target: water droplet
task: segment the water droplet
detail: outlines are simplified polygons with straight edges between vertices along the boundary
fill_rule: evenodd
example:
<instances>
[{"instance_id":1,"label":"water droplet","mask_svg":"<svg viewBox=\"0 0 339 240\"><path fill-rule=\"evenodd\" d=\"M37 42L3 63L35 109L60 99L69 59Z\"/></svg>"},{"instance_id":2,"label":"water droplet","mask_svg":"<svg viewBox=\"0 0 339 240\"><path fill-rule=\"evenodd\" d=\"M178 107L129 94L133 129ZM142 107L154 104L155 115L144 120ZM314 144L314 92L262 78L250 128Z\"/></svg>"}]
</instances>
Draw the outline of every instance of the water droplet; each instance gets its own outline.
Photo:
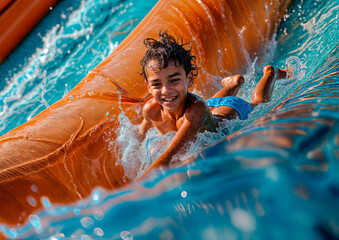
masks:
<instances>
[{"instance_id":1,"label":"water droplet","mask_svg":"<svg viewBox=\"0 0 339 240\"><path fill-rule=\"evenodd\" d=\"M9 230L9 236L12 238L16 238L17 237L17 233L16 229L12 228Z\"/></svg>"},{"instance_id":2,"label":"water droplet","mask_svg":"<svg viewBox=\"0 0 339 240\"><path fill-rule=\"evenodd\" d=\"M66 236L62 233L58 233L54 235L49 239L52 240L57 240L62 239Z\"/></svg>"},{"instance_id":3,"label":"water droplet","mask_svg":"<svg viewBox=\"0 0 339 240\"><path fill-rule=\"evenodd\" d=\"M40 200L43 205L43 206L47 207L47 208L51 206L50 202L48 198L49 197L42 196L40 199Z\"/></svg>"},{"instance_id":4,"label":"water droplet","mask_svg":"<svg viewBox=\"0 0 339 240\"><path fill-rule=\"evenodd\" d=\"M94 231L95 234L100 237L104 235L104 233L102 229L100 228L95 228Z\"/></svg>"},{"instance_id":5,"label":"water droplet","mask_svg":"<svg viewBox=\"0 0 339 240\"><path fill-rule=\"evenodd\" d=\"M77 208L76 208L73 210L74 214L79 215L80 214L80 210Z\"/></svg>"},{"instance_id":6,"label":"water droplet","mask_svg":"<svg viewBox=\"0 0 339 240\"><path fill-rule=\"evenodd\" d=\"M103 212L100 210L99 210L95 212L94 213L93 215L95 219L99 221L103 220L104 216Z\"/></svg>"},{"instance_id":7,"label":"water droplet","mask_svg":"<svg viewBox=\"0 0 339 240\"><path fill-rule=\"evenodd\" d=\"M34 197L31 196L27 196L27 200L30 205L34 207L37 206L37 203Z\"/></svg>"},{"instance_id":8,"label":"water droplet","mask_svg":"<svg viewBox=\"0 0 339 240\"><path fill-rule=\"evenodd\" d=\"M312 117L318 117L320 113L320 111L315 111L317 112L314 111L311 113Z\"/></svg>"},{"instance_id":9,"label":"water droplet","mask_svg":"<svg viewBox=\"0 0 339 240\"><path fill-rule=\"evenodd\" d=\"M85 217L81 219L81 223L84 228L87 229L91 228L94 224L94 222L92 218L88 217Z\"/></svg>"},{"instance_id":10,"label":"water droplet","mask_svg":"<svg viewBox=\"0 0 339 240\"><path fill-rule=\"evenodd\" d=\"M40 218L38 216L34 215L30 215L29 218L29 220L33 227L37 229L40 229L41 225Z\"/></svg>"},{"instance_id":11,"label":"water droplet","mask_svg":"<svg viewBox=\"0 0 339 240\"><path fill-rule=\"evenodd\" d=\"M133 240L133 235L131 233L127 231L123 231L122 233L121 231L120 237L124 240Z\"/></svg>"},{"instance_id":12,"label":"water droplet","mask_svg":"<svg viewBox=\"0 0 339 240\"><path fill-rule=\"evenodd\" d=\"M254 217L250 215L247 211L238 208L231 212L231 220L233 225L240 230L246 232L250 232L254 231L256 227L256 223Z\"/></svg>"},{"instance_id":13,"label":"water droplet","mask_svg":"<svg viewBox=\"0 0 339 240\"><path fill-rule=\"evenodd\" d=\"M181 197L184 198L188 197L187 196L187 192L186 191L182 191L181 193Z\"/></svg>"},{"instance_id":14,"label":"water droplet","mask_svg":"<svg viewBox=\"0 0 339 240\"><path fill-rule=\"evenodd\" d=\"M100 200L100 192L98 191L94 191L92 198L92 200L94 204L98 204Z\"/></svg>"},{"instance_id":15,"label":"water droplet","mask_svg":"<svg viewBox=\"0 0 339 240\"><path fill-rule=\"evenodd\" d=\"M38 191L38 187L34 184L32 186L31 184L31 189L33 192L37 192Z\"/></svg>"},{"instance_id":16,"label":"water droplet","mask_svg":"<svg viewBox=\"0 0 339 240\"><path fill-rule=\"evenodd\" d=\"M80 239L81 240L92 240L92 238L90 236L86 235L82 235Z\"/></svg>"}]
</instances>

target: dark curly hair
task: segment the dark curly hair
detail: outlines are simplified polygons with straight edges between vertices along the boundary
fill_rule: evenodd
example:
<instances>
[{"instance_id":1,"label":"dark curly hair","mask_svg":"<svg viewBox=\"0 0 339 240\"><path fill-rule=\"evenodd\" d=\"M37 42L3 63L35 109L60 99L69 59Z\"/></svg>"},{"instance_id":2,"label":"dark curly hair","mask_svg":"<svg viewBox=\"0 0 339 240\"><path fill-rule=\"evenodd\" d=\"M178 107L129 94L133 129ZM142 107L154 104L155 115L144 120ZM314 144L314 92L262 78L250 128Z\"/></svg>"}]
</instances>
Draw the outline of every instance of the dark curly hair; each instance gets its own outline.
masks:
<instances>
[{"instance_id":1,"label":"dark curly hair","mask_svg":"<svg viewBox=\"0 0 339 240\"><path fill-rule=\"evenodd\" d=\"M184 44L181 38L176 39L172 36L168 34L167 30L163 32L159 31L159 41L152 38L148 38L144 40L144 44L148 49L143 58L141 62L142 67L142 71L141 75L147 80L146 71L146 67L148 62L154 60L157 64L154 68L156 70L160 70L168 66L169 61L173 60L175 66L181 66L185 69L186 77L192 70L194 76L197 76L197 72L198 68L195 61L196 57L191 54L191 45L187 43ZM184 48L185 45L188 45L187 49Z\"/></svg>"}]
</instances>

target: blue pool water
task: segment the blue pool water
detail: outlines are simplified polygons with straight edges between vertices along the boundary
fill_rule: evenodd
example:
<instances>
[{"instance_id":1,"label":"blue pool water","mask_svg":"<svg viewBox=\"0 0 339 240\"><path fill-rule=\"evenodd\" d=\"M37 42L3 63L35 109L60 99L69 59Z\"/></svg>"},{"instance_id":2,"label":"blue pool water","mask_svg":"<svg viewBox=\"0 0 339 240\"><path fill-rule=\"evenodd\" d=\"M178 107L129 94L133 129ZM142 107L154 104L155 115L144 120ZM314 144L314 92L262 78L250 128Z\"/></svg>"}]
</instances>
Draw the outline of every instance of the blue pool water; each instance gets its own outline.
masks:
<instances>
[{"instance_id":1,"label":"blue pool water","mask_svg":"<svg viewBox=\"0 0 339 240\"><path fill-rule=\"evenodd\" d=\"M91 239L103 238L108 239L334 239L339 238L339 132L339 120L338 17L339 1L300 0L294 1L286 13L274 40L270 44L273 50L266 53L264 61L252 63L245 76L247 83L239 94L246 99L259 78L262 67L267 63L281 67L285 66L286 58L290 62L300 61L300 67L293 81L277 83L272 101L257 108L246 121L232 121L231 133L237 131L238 135L228 141L224 140L212 147L205 149L194 164L165 171L142 183L136 183L124 189L109 192L99 188L94 190L90 198L70 205L60 206L51 205L47 197L41 200L46 209L31 215L25 226L0 226L1 230L10 238ZM72 88L95 66L108 55L137 24L156 2L88 0L78 4L79 8L71 11L56 9L63 20L55 24L44 36L42 44L36 43L39 49L19 66L9 60L0 66L0 71L4 73L6 84L1 86L0 127L1 135L22 124L59 99ZM190 152L196 151L204 140L210 140L214 137L204 136L190 148ZM32 191L36 191L36 186L32 186Z\"/></svg>"}]
</instances>

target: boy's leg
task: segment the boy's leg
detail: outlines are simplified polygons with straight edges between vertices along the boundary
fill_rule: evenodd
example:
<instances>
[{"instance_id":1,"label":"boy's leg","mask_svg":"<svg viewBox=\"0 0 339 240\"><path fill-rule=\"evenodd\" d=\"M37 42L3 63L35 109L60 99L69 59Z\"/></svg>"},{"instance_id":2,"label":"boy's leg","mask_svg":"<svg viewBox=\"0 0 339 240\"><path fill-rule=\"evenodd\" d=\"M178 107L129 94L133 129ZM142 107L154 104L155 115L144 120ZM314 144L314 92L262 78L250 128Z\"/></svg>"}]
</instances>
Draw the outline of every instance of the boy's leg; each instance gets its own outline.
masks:
<instances>
[{"instance_id":1,"label":"boy's leg","mask_svg":"<svg viewBox=\"0 0 339 240\"><path fill-rule=\"evenodd\" d=\"M219 97L223 98L227 96L235 96L238 92L242 84L244 84L244 79L242 75L236 75L228 77L227 77L222 80L222 85L224 88L220 90L215 94L211 98ZM228 106L222 106L217 108L213 107L209 107L213 115L217 115L223 118L230 119L231 119L235 118L239 116L238 112L232 108Z\"/></svg>"},{"instance_id":2,"label":"boy's leg","mask_svg":"<svg viewBox=\"0 0 339 240\"><path fill-rule=\"evenodd\" d=\"M286 78L287 74L287 70L275 68L269 65L266 65L263 70L264 75L259 82L253 92L251 104L252 108L261 103L270 101L274 87L275 81L279 79ZM222 84L224 88L217 92L213 97L218 97L235 96L243 83L244 83L244 78L240 75L236 75L222 79ZM239 113L231 107L227 106L222 106L217 108L209 107L213 115L218 115L222 117L222 118L231 119L239 117Z\"/></svg>"},{"instance_id":3,"label":"boy's leg","mask_svg":"<svg viewBox=\"0 0 339 240\"><path fill-rule=\"evenodd\" d=\"M256 105L270 101L273 92L275 81L279 79L286 78L287 74L286 70L281 69L272 67L271 65L268 65L264 67L263 72L263 76L255 88L252 95L252 100L251 104Z\"/></svg>"}]
</instances>

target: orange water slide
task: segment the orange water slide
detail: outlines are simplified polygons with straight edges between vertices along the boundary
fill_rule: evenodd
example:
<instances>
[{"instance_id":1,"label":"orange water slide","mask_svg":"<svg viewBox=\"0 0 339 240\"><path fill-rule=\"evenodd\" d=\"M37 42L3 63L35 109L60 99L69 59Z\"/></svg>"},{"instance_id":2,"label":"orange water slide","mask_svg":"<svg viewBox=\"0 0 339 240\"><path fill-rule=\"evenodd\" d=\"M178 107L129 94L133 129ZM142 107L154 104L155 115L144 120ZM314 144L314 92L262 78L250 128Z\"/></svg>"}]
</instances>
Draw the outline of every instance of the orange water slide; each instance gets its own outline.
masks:
<instances>
[{"instance_id":1,"label":"orange water slide","mask_svg":"<svg viewBox=\"0 0 339 240\"><path fill-rule=\"evenodd\" d=\"M0 3L0 64L6 58L21 41L50 9L50 7L54 6L59 0L1 0Z\"/></svg>"},{"instance_id":2,"label":"orange water slide","mask_svg":"<svg viewBox=\"0 0 339 240\"><path fill-rule=\"evenodd\" d=\"M118 160L121 156L121 146L115 140L119 133L120 120L118 116L122 109L133 124L139 124L141 120L140 110L148 96L146 86L139 74L141 70L140 61L146 50L142 40L147 37L157 37L159 30L167 29L171 35L182 37L184 41L192 43L193 51L201 68L192 90L198 93L205 99L213 95L220 77L244 71L252 59L263 54L265 44L270 40L290 0L160 0L152 10L111 55L95 68L66 96L29 121L6 134L0 138L0 222L8 224L22 224L32 212L42 207L39 199L43 196L48 197L52 204L73 202L88 196L96 185L112 190L127 184L134 178L128 178ZM32 197L38 201L35 207L29 204L26 197ZM30 189L34 185L37 191Z\"/></svg>"},{"instance_id":3,"label":"orange water slide","mask_svg":"<svg viewBox=\"0 0 339 240\"><path fill-rule=\"evenodd\" d=\"M9 6L10 4L14 2L14 0L4 0L0 1L0 13L3 11L5 11L5 8Z\"/></svg>"}]
</instances>

